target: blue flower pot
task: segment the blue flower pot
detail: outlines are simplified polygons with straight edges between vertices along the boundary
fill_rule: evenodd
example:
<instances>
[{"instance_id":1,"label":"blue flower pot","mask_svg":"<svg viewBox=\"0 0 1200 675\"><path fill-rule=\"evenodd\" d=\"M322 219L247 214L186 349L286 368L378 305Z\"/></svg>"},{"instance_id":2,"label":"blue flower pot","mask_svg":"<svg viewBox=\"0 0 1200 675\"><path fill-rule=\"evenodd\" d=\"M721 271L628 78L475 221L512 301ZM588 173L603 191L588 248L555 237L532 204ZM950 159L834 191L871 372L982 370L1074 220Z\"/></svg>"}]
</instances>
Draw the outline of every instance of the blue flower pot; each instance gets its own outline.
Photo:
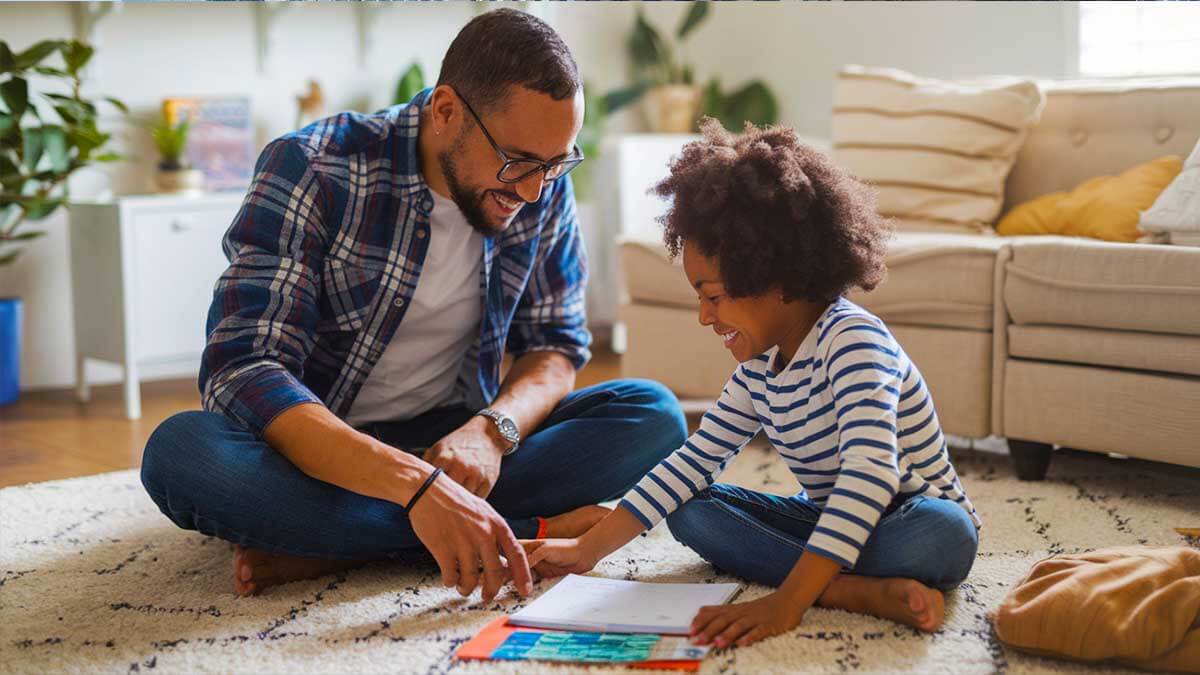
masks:
<instances>
[{"instance_id":1,"label":"blue flower pot","mask_svg":"<svg viewBox=\"0 0 1200 675\"><path fill-rule=\"evenodd\" d=\"M22 303L19 298L0 298L0 405L8 404L16 401L19 393L19 380Z\"/></svg>"}]
</instances>

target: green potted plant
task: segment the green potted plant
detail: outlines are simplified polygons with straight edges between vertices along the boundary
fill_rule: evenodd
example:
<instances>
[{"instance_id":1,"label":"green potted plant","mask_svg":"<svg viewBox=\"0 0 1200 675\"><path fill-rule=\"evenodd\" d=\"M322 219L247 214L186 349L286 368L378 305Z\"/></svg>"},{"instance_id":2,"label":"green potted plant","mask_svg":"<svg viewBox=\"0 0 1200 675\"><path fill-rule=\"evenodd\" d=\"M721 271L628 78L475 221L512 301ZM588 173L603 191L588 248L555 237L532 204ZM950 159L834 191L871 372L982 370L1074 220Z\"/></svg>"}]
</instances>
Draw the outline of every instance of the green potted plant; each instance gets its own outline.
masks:
<instances>
[{"instance_id":1,"label":"green potted plant","mask_svg":"<svg viewBox=\"0 0 1200 675\"><path fill-rule=\"evenodd\" d=\"M713 78L702 89L694 83L694 69L679 56L684 39L705 21L710 12L710 2L692 2L676 30L676 46L664 40L639 10L635 19L634 28L627 41L633 82L630 86L610 92L605 96L606 107L609 113L643 99L647 121L652 131L663 133L685 133L693 131L701 114L718 118L727 129L740 131L746 120L760 125L776 123L778 116L777 103L770 89L760 80L755 80L728 94L724 93L717 78Z\"/></svg>"},{"instance_id":2,"label":"green potted plant","mask_svg":"<svg viewBox=\"0 0 1200 675\"><path fill-rule=\"evenodd\" d=\"M607 110L612 112L644 98L643 112L652 131L666 133L684 133L692 130L698 115L701 91L694 83L692 66L684 63L680 53L684 39L702 23L709 11L709 2L697 2L692 4L675 31L676 45L664 39L648 21L640 7L637 12L633 29L627 40L633 84L625 88L611 92L605 97Z\"/></svg>"},{"instance_id":3,"label":"green potted plant","mask_svg":"<svg viewBox=\"0 0 1200 675\"><path fill-rule=\"evenodd\" d=\"M201 191L203 186L203 173L189 165L185 155L190 122L186 119L181 119L178 123L172 124L165 114L151 129L150 132L160 156L156 181L159 191L166 193L193 193Z\"/></svg>"},{"instance_id":4,"label":"green potted plant","mask_svg":"<svg viewBox=\"0 0 1200 675\"><path fill-rule=\"evenodd\" d=\"M97 129L98 99L126 113L126 105L111 97L85 98L81 92L81 72L94 54L93 48L79 41L50 40L39 42L20 52L14 52L5 41L0 41L0 172L0 266L14 263L26 245L46 232L27 227L49 217L68 201L68 179L78 170L97 162L112 162L121 156L104 150L112 136ZM12 402L18 396L21 306L19 298L0 298L0 404ZM39 76L38 82L45 83L42 91L30 91L30 76ZM45 64L54 53L61 57L61 65Z\"/></svg>"}]
</instances>

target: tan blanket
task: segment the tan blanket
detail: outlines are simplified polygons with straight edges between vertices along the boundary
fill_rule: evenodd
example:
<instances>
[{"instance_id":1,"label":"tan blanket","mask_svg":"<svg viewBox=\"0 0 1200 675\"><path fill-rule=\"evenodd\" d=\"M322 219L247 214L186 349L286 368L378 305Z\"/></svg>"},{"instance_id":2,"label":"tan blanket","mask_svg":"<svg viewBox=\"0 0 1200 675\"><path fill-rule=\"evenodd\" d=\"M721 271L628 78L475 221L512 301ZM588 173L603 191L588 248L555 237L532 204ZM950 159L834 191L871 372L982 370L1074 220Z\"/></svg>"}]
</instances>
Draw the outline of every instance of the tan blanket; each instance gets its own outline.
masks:
<instances>
[{"instance_id":1,"label":"tan blanket","mask_svg":"<svg viewBox=\"0 0 1200 675\"><path fill-rule=\"evenodd\" d=\"M1159 548L1131 547L1100 550L1083 554L1054 556L1036 564L1029 575L1006 597L993 619L999 639L1011 647L1036 654L1086 661L1115 660L1134 667L1200 673L1200 550L1183 547Z\"/></svg>"}]
</instances>

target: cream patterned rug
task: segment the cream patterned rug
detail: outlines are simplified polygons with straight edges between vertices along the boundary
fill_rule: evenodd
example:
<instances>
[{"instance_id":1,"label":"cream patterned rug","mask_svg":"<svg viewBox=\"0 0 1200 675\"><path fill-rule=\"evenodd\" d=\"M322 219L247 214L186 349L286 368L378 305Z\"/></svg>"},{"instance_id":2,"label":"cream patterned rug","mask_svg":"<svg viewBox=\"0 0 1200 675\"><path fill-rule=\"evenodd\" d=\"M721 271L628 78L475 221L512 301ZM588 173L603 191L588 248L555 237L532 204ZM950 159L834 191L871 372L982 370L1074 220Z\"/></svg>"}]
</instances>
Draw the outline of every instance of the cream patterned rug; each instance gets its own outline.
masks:
<instances>
[{"instance_id":1,"label":"cream patterned rug","mask_svg":"<svg viewBox=\"0 0 1200 675\"><path fill-rule=\"evenodd\" d=\"M426 564L376 564L340 575L275 588L259 598L235 599L231 587L231 553L227 543L174 528L146 497L134 471L0 490L0 673L76 672L437 673L454 670L469 673L583 672L584 668L502 664L459 664L451 659L456 648L495 616L519 608L519 600L509 595L487 607L478 606L437 585L435 568ZM1200 525L1200 471L1074 453L1057 456L1046 483L1017 483L1004 456L959 450L954 459L967 489L985 522L979 559L967 583L947 596L947 620L941 632L927 636L882 620L822 608L809 611L800 629L754 646L714 654L703 664L703 673L886 672L1080 672L1083 666L1031 657L1003 648L994 638L987 615L1036 560L1052 553L1130 544L1177 545L1188 543L1171 528ZM648 581L726 580L659 527L604 562L596 574ZM761 449L747 449L726 475L726 480L786 494L795 484L780 463ZM768 589L751 586L742 598L758 597ZM618 669L590 668L587 673L608 673Z\"/></svg>"}]
</instances>

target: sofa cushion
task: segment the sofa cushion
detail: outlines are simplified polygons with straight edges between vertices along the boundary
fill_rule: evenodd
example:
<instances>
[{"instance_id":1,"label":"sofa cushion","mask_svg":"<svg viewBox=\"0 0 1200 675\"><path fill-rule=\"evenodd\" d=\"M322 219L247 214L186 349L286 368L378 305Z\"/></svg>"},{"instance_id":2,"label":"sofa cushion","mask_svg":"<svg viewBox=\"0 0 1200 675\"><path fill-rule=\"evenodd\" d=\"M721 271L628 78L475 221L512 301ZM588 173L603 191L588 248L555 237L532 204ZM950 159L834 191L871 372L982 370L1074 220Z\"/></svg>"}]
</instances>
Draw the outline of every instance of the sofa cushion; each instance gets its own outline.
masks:
<instances>
[{"instance_id":1,"label":"sofa cushion","mask_svg":"<svg viewBox=\"0 0 1200 675\"><path fill-rule=\"evenodd\" d=\"M1061 326L1028 325L1014 324L1007 328L1009 355L1022 358L1104 366L1110 367L1200 376L1200 340L1193 336Z\"/></svg>"},{"instance_id":2,"label":"sofa cushion","mask_svg":"<svg viewBox=\"0 0 1200 675\"><path fill-rule=\"evenodd\" d=\"M997 252L1006 241L996 236L900 232L891 242L887 259L887 277L876 289L868 293L857 291L848 295L849 299L868 309L888 323L990 330L993 323L994 271Z\"/></svg>"},{"instance_id":3,"label":"sofa cushion","mask_svg":"<svg viewBox=\"0 0 1200 675\"><path fill-rule=\"evenodd\" d=\"M1185 162L1182 171L1159 196L1150 209L1141 214L1139 226L1142 230L1153 232L1174 232L1200 234L1200 140Z\"/></svg>"},{"instance_id":4,"label":"sofa cushion","mask_svg":"<svg viewBox=\"0 0 1200 675\"><path fill-rule=\"evenodd\" d=\"M992 325L994 265L997 251L1007 240L995 236L901 232L890 243L887 261L888 275L884 282L871 293L853 292L848 297L890 323L990 330ZM625 240L620 243L620 260L627 293L633 301L695 310L698 305L697 295L687 282L679 261L671 261L661 243L641 240Z\"/></svg>"},{"instance_id":5,"label":"sofa cushion","mask_svg":"<svg viewBox=\"0 0 1200 675\"><path fill-rule=\"evenodd\" d=\"M920 78L898 70L850 66L840 72L835 86L832 128L834 159L858 178L878 189L880 212L895 219L899 227L910 231L951 231L976 233L990 229L1002 207L1005 181L1029 128L1037 121L1045 98L1034 81L1014 78L993 78L960 83Z\"/></svg>"},{"instance_id":6,"label":"sofa cushion","mask_svg":"<svg viewBox=\"0 0 1200 675\"><path fill-rule=\"evenodd\" d=\"M1173 154L1134 166L1115 176L1097 176L1082 183L1069 192L1052 193L1018 205L1006 214L997 225L996 231L1003 236L1056 234L1071 236L1083 236L1110 241L1135 242L1144 234L1138 230L1139 213L1150 208L1183 168L1182 160Z\"/></svg>"},{"instance_id":7,"label":"sofa cushion","mask_svg":"<svg viewBox=\"0 0 1200 675\"><path fill-rule=\"evenodd\" d=\"M635 302L691 309L696 309L699 303L697 293L687 281L680 259L671 260L662 242L639 239L624 239L619 242L619 263L626 293Z\"/></svg>"},{"instance_id":8,"label":"sofa cushion","mask_svg":"<svg viewBox=\"0 0 1200 675\"><path fill-rule=\"evenodd\" d=\"M1200 336L1200 249L1140 244L1111 243L1079 238L1049 236L1011 239L1012 257L1005 267L1004 304L1013 322L1019 324L1062 325Z\"/></svg>"}]
</instances>

